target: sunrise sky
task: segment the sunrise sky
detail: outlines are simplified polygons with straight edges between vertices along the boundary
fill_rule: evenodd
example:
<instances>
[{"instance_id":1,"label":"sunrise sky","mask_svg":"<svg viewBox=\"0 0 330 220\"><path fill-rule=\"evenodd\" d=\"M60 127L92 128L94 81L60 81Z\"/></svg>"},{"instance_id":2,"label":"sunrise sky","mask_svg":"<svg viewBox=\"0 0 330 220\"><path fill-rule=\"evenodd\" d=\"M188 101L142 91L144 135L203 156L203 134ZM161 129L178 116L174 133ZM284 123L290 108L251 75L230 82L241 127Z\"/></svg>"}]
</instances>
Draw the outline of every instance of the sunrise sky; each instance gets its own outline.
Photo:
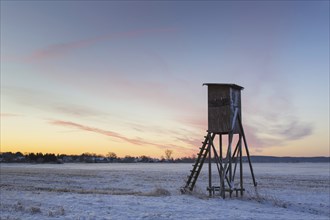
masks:
<instances>
[{"instance_id":1,"label":"sunrise sky","mask_svg":"<svg viewBox=\"0 0 330 220\"><path fill-rule=\"evenodd\" d=\"M77 154L88 152L103 154L114 151L119 156L131 155L135 156L144 155L159 157L164 154L165 149L173 149L174 157L189 156L197 153L207 129L207 87L202 87L202 83L235 83L246 88L242 91L243 121L251 153L255 155L298 156L329 156L329 1L110 1L1 1L1 152L11 151Z\"/></svg>"}]
</instances>

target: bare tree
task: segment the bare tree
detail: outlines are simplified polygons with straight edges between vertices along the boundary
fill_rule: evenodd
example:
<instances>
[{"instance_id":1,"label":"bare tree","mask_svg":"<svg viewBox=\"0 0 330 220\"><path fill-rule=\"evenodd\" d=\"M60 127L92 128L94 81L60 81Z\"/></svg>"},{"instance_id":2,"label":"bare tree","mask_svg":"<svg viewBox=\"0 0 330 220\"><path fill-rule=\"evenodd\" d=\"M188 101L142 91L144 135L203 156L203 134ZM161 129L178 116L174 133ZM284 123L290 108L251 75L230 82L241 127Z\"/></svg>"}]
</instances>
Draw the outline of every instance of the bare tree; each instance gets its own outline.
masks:
<instances>
[{"instance_id":1,"label":"bare tree","mask_svg":"<svg viewBox=\"0 0 330 220\"><path fill-rule=\"evenodd\" d=\"M172 160L173 158L172 157L173 151L168 149L166 149L165 152L165 159L168 160Z\"/></svg>"},{"instance_id":2,"label":"bare tree","mask_svg":"<svg viewBox=\"0 0 330 220\"><path fill-rule=\"evenodd\" d=\"M108 152L107 155L107 157L113 158L117 158L117 157L116 153L112 152Z\"/></svg>"},{"instance_id":3,"label":"bare tree","mask_svg":"<svg viewBox=\"0 0 330 220\"><path fill-rule=\"evenodd\" d=\"M112 152L108 152L107 155L107 156L110 160L112 162L117 159L117 157L116 153Z\"/></svg>"}]
</instances>

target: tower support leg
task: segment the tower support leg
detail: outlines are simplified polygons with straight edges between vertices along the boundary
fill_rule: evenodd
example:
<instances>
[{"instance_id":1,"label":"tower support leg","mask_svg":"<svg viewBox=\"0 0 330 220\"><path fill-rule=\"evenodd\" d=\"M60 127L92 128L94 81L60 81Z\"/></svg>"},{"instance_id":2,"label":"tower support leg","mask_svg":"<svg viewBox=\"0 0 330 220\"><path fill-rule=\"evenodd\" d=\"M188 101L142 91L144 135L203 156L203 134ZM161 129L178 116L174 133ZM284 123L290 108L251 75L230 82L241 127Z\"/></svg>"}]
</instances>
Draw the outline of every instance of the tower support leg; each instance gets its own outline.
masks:
<instances>
[{"instance_id":1,"label":"tower support leg","mask_svg":"<svg viewBox=\"0 0 330 220\"><path fill-rule=\"evenodd\" d=\"M242 197L243 195L243 171L242 156L242 136L243 135L239 134L239 152L240 168L240 193Z\"/></svg>"},{"instance_id":2,"label":"tower support leg","mask_svg":"<svg viewBox=\"0 0 330 220\"><path fill-rule=\"evenodd\" d=\"M228 151L229 167L229 186L230 198L232 195L232 190L233 186L232 185L233 181L232 176L232 155L231 148L233 136L232 132L230 132L228 136Z\"/></svg>"},{"instance_id":3,"label":"tower support leg","mask_svg":"<svg viewBox=\"0 0 330 220\"><path fill-rule=\"evenodd\" d=\"M210 138L208 145L208 158L209 166L208 170L209 174L209 188L208 186L209 194L210 198L212 195L212 160L211 162L212 158L211 143L212 140Z\"/></svg>"},{"instance_id":4,"label":"tower support leg","mask_svg":"<svg viewBox=\"0 0 330 220\"><path fill-rule=\"evenodd\" d=\"M254 186L256 187L257 185L257 183L255 179L252 165L249 152L247 143L244 131L241 120L239 115L238 114L238 119L240 128L244 143L247 156L249 164L250 170L252 177Z\"/></svg>"}]
</instances>

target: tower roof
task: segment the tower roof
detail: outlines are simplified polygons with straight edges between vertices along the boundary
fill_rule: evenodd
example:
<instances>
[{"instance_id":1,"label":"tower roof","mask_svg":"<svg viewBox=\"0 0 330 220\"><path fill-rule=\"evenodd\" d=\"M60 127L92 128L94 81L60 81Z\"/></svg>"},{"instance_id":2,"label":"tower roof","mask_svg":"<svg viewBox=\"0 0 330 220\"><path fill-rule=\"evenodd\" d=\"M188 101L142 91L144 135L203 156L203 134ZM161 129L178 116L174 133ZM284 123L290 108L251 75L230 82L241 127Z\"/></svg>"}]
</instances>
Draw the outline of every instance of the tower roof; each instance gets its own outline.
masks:
<instances>
[{"instance_id":1,"label":"tower roof","mask_svg":"<svg viewBox=\"0 0 330 220\"><path fill-rule=\"evenodd\" d=\"M230 87L234 87L232 88L243 90L244 88L244 87L234 84L218 83L203 83L203 87L205 85L210 86L208 85L213 86L217 86Z\"/></svg>"}]
</instances>

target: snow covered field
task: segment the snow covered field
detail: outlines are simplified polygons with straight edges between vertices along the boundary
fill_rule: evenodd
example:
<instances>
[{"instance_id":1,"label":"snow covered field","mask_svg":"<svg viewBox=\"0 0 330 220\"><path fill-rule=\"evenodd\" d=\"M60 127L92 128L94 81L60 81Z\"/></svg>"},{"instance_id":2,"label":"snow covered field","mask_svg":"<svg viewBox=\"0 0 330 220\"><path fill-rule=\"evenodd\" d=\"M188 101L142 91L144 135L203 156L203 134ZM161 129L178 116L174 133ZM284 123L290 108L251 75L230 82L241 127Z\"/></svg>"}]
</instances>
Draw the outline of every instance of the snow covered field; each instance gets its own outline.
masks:
<instances>
[{"instance_id":1,"label":"snow covered field","mask_svg":"<svg viewBox=\"0 0 330 220\"><path fill-rule=\"evenodd\" d=\"M180 219L330 219L330 163L264 164L253 164L258 185L257 193L252 186L249 171L244 174L246 192L243 197L223 199L218 197L209 198L206 190L207 182L207 168L205 164L193 195L181 195L179 190L191 168L191 164L62 164L56 165L40 164L36 165L24 164L1 164L1 200L0 207L1 219ZM247 172L248 167L246 163L244 167Z\"/></svg>"}]
</instances>

